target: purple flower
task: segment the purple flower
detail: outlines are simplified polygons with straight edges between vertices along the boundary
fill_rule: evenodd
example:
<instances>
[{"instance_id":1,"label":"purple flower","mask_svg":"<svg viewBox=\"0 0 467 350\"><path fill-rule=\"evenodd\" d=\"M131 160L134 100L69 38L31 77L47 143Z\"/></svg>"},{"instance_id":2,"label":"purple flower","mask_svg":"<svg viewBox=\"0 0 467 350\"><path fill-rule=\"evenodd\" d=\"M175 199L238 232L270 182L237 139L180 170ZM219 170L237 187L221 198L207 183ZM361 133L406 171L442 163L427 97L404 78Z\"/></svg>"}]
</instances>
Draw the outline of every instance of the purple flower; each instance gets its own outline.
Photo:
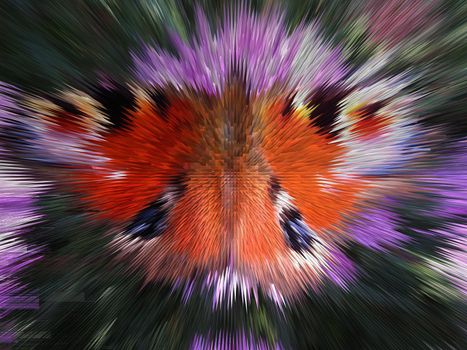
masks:
<instances>
[{"instance_id":1,"label":"purple flower","mask_svg":"<svg viewBox=\"0 0 467 350\"><path fill-rule=\"evenodd\" d=\"M196 335L193 340L190 346L190 350L244 350L248 349L263 350L279 350L284 348L278 343L272 345L262 339L255 339L251 334L247 334L244 332L239 332L235 334L231 334L226 332L222 332L213 337L209 335L207 336Z\"/></svg>"},{"instance_id":2,"label":"purple flower","mask_svg":"<svg viewBox=\"0 0 467 350\"><path fill-rule=\"evenodd\" d=\"M234 14L226 14L223 23L217 31L211 30L205 15L199 10L197 14L198 28L195 39L185 43L176 33L171 33L172 41L178 53L178 57L159 49L147 47L140 53L134 53L135 72L140 83L159 86L173 85L177 88L192 88L214 94L220 93L234 71L246 77L246 82L251 90L258 93L278 84L291 91L298 90L302 93L310 92L319 85L337 83L346 73L346 67L339 50L331 47L318 35L319 31L316 25L301 25L292 31L285 23L284 16L277 11L271 11L258 15L241 8Z\"/></svg>"},{"instance_id":3,"label":"purple flower","mask_svg":"<svg viewBox=\"0 0 467 350\"><path fill-rule=\"evenodd\" d=\"M436 232L436 233L444 237L449 239L451 247L443 250L442 254L445 259L445 261L440 264L436 264L437 268L443 272L452 282L458 289L462 293L467 297L467 225L463 224L452 224Z\"/></svg>"},{"instance_id":4,"label":"purple flower","mask_svg":"<svg viewBox=\"0 0 467 350\"><path fill-rule=\"evenodd\" d=\"M331 259L329 259L327 266L324 267L325 272L332 282L339 286L343 288L348 288L349 283L353 281L357 273L356 267L350 259L339 249L336 248L331 251Z\"/></svg>"},{"instance_id":5,"label":"purple flower","mask_svg":"<svg viewBox=\"0 0 467 350\"><path fill-rule=\"evenodd\" d=\"M409 238L397 230L397 217L389 208L375 206L367 209L353 222L350 228L351 234L355 241L364 246L372 249L381 251L391 247L395 247L399 243L406 241Z\"/></svg>"},{"instance_id":6,"label":"purple flower","mask_svg":"<svg viewBox=\"0 0 467 350\"><path fill-rule=\"evenodd\" d=\"M25 286L18 281L16 274L30 265L39 258L37 249L28 245L22 238L22 233L41 217L35 212L34 203L34 198L38 190L24 174L20 166L9 162L5 164L0 163L0 296L0 320L12 310L19 309L38 308L37 298L28 294ZM4 127L20 110L13 98L17 92L7 85L0 83L0 127ZM11 329L14 325L8 324L5 330L0 329L0 342L12 342L14 335ZM8 152L0 147L0 155L4 155ZM4 170L6 164L8 172Z\"/></svg>"}]
</instances>

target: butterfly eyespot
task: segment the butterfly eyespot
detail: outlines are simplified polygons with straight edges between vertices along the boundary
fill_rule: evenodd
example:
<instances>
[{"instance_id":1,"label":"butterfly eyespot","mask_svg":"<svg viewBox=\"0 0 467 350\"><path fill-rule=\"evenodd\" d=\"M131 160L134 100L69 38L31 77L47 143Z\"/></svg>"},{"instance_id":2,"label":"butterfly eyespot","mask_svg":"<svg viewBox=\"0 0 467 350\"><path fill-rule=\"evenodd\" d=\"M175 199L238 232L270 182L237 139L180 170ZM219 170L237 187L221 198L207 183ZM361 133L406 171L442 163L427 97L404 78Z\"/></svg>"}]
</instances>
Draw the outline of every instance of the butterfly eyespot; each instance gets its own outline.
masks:
<instances>
[{"instance_id":1,"label":"butterfly eyespot","mask_svg":"<svg viewBox=\"0 0 467 350\"><path fill-rule=\"evenodd\" d=\"M350 130L354 132L360 137L366 139L378 136L383 132L385 127L390 123L388 118L378 114L379 110L384 107L384 102L377 102L375 103L368 104L355 110L350 113L351 118L353 118L354 122Z\"/></svg>"}]
</instances>

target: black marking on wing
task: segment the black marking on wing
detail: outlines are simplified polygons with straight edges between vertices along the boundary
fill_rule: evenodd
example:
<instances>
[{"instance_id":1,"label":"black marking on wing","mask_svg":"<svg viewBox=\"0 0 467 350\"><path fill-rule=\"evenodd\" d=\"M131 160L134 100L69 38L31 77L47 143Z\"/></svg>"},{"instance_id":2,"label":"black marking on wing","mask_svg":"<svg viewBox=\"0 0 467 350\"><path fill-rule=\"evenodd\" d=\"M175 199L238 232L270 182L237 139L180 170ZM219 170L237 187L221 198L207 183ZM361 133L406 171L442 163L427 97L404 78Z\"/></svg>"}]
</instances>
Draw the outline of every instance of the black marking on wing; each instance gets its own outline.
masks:
<instances>
[{"instance_id":1,"label":"black marking on wing","mask_svg":"<svg viewBox=\"0 0 467 350\"><path fill-rule=\"evenodd\" d=\"M151 99L153 103L155 109L158 115L162 118L166 120L168 119L168 112L170 105L167 95L164 91L159 88L155 88L149 92L149 96Z\"/></svg>"},{"instance_id":2,"label":"black marking on wing","mask_svg":"<svg viewBox=\"0 0 467 350\"><path fill-rule=\"evenodd\" d=\"M128 128L131 124L130 112L137 110L137 103L136 98L129 88L120 84L112 84L112 87L100 87L99 89L95 89L93 96L103 107L103 111L106 115L111 123L111 130L120 130Z\"/></svg>"},{"instance_id":3,"label":"black marking on wing","mask_svg":"<svg viewBox=\"0 0 467 350\"><path fill-rule=\"evenodd\" d=\"M281 189L282 189L278 179L274 176L271 176L269 183L269 194L272 201L275 202L277 199L278 194Z\"/></svg>"},{"instance_id":4,"label":"black marking on wing","mask_svg":"<svg viewBox=\"0 0 467 350\"><path fill-rule=\"evenodd\" d=\"M309 116L310 120L310 124L319 128L321 134L331 136L331 137L336 136L337 131L333 130L338 116L341 111L341 101L348 95L348 91L343 90L340 86L335 85L331 86L324 86L319 88L314 92L311 95L308 100L309 101L307 107L313 109Z\"/></svg>"},{"instance_id":5,"label":"black marking on wing","mask_svg":"<svg viewBox=\"0 0 467 350\"><path fill-rule=\"evenodd\" d=\"M60 107L61 109L67 113L74 115L83 115L83 114L76 106L69 102L57 97L52 95L49 95L45 97L48 99L56 105Z\"/></svg>"},{"instance_id":6,"label":"black marking on wing","mask_svg":"<svg viewBox=\"0 0 467 350\"><path fill-rule=\"evenodd\" d=\"M383 101L379 101L374 103L365 106L360 109L361 115L362 118L366 119L370 119L376 116L377 112L386 105Z\"/></svg>"},{"instance_id":7,"label":"black marking on wing","mask_svg":"<svg viewBox=\"0 0 467 350\"><path fill-rule=\"evenodd\" d=\"M285 101L284 107L281 113L283 117L287 117L290 116L294 108L293 104L296 94L292 94L294 95L289 96Z\"/></svg>"}]
</instances>

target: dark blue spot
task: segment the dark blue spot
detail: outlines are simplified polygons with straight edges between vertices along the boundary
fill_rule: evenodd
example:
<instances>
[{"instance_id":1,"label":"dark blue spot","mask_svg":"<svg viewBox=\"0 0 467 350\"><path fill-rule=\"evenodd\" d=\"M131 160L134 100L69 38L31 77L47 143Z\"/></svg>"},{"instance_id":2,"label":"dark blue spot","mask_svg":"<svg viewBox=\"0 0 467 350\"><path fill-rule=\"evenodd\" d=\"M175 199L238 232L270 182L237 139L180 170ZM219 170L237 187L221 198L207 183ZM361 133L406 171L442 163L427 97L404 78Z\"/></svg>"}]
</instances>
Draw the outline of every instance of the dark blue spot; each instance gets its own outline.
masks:
<instances>
[{"instance_id":1,"label":"dark blue spot","mask_svg":"<svg viewBox=\"0 0 467 350\"><path fill-rule=\"evenodd\" d=\"M149 204L148 206L139 212L133 220L126 228L124 233L135 238L138 237L147 240L160 236L167 230L169 217L171 211L175 204L175 201L181 197L185 190L185 175L181 174L170 179L169 180L166 192L157 199Z\"/></svg>"},{"instance_id":2,"label":"dark blue spot","mask_svg":"<svg viewBox=\"0 0 467 350\"><path fill-rule=\"evenodd\" d=\"M169 208L167 201L163 199L158 199L140 212L126 229L125 233L134 237L139 237L148 240L163 234L167 227Z\"/></svg>"},{"instance_id":3,"label":"dark blue spot","mask_svg":"<svg viewBox=\"0 0 467 350\"><path fill-rule=\"evenodd\" d=\"M316 233L308 227L302 218L301 214L295 209L287 209L282 213L280 222L282 229L285 233L288 245L294 250L300 253L307 251L312 251L314 244L318 242Z\"/></svg>"}]
</instances>

